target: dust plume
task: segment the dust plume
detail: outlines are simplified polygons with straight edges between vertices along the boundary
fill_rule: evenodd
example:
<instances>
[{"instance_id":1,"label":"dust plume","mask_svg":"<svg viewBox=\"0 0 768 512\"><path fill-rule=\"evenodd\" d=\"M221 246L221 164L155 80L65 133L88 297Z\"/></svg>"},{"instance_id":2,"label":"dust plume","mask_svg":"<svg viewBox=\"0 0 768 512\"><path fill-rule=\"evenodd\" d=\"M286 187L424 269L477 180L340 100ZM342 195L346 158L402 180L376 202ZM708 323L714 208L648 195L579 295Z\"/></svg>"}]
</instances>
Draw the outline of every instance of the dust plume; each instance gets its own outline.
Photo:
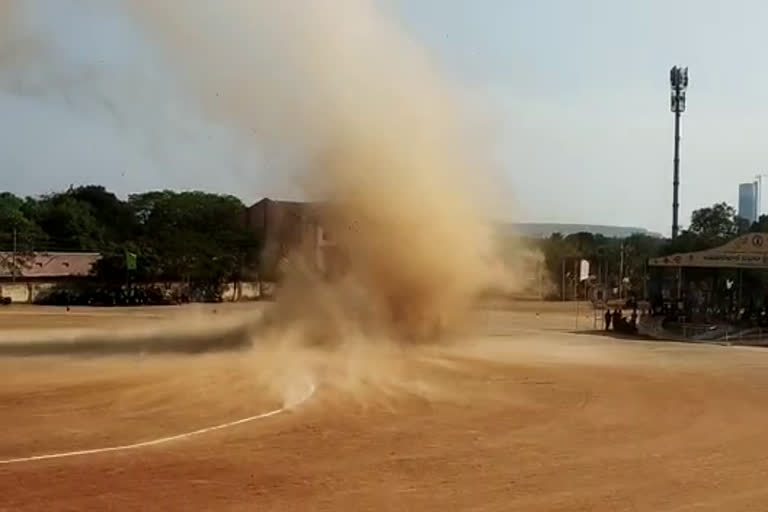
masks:
<instances>
[{"instance_id":1,"label":"dust plume","mask_svg":"<svg viewBox=\"0 0 768 512\"><path fill-rule=\"evenodd\" d=\"M18 0L0 0L0 93L10 93L16 95L25 95L47 87L59 81L57 61L52 51L51 40L37 29L30 27L29 6Z\"/></svg>"},{"instance_id":2,"label":"dust plume","mask_svg":"<svg viewBox=\"0 0 768 512\"><path fill-rule=\"evenodd\" d=\"M3 29L1 33L6 34L10 27L12 27L15 20L15 5L14 0L0 0L0 26Z\"/></svg>"},{"instance_id":3,"label":"dust plume","mask_svg":"<svg viewBox=\"0 0 768 512\"><path fill-rule=\"evenodd\" d=\"M0 35L6 36L12 29L19 20L18 15L18 6L19 4L17 0L0 0L0 29ZM4 38L2 41L3 47L6 43Z\"/></svg>"},{"instance_id":4,"label":"dust plume","mask_svg":"<svg viewBox=\"0 0 768 512\"><path fill-rule=\"evenodd\" d=\"M494 185L483 178L490 175L490 164L469 134L464 134L455 99L425 52L370 0L324 0L310 2L234 1L216 2L125 0L124 5L166 52L169 62L191 84L211 118L253 133L258 144L280 153L269 172L288 173L300 182L307 198L321 203L318 216L345 258L345 276L332 285L300 269L299 257L292 260L294 269L278 308L286 319L304 320L308 334L327 337L377 333L386 337L424 339L455 325L477 294L497 275L493 265L495 250L486 210Z\"/></svg>"},{"instance_id":5,"label":"dust plume","mask_svg":"<svg viewBox=\"0 0 768 512\"><path fill-rule=\"evenodd\" d=\"M0 70L12 64L16 59L20 49L20 45L18 39L19 34L17 28L23 20L19 2L16 0L0 0Z\"/></svg>"}]
</instances>

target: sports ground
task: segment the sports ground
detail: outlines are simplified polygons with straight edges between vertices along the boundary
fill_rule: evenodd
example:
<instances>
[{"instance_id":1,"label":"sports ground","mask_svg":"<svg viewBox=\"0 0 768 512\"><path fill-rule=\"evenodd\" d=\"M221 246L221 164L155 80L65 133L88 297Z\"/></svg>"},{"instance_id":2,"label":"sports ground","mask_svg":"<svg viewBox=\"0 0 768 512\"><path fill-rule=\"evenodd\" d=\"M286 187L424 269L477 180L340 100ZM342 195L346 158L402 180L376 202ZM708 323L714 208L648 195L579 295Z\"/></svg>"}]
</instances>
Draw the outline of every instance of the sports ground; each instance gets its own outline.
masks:
<instances>
[{"instance_id":1,"label":"sports ground","mask_svg":"<svg viewBox=\"0 0 768 512\"><path fill-rule=\"evenodd\" d=\"M261 347L257 334L249 333L253 348L230 342L242 334L229 328L248 315L259 316L261 305L128 309L62 309L14 306L0 310L0 419L0 511L62 510L239 510L554 511L711 511L762 510L768 498L765 482L768 458L763 451L768 412L768 350L624 340L578 330L573 305L522 302L476 313L471 331L449 342L431 346ZM589 311L578 320L583 327L592 327Z\"/></svg>"}]
</instances>

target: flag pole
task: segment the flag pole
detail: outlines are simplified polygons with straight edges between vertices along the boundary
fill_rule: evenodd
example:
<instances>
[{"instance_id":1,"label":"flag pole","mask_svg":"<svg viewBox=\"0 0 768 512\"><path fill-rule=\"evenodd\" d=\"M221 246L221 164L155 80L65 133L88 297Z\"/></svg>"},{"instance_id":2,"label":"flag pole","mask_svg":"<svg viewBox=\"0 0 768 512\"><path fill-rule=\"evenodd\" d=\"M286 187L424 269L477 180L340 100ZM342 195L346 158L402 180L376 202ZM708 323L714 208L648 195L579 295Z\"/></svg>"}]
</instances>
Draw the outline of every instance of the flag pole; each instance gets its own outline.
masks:
<instances>
[{"instance_id":1,"label":"flag pole","mask_svg":"<svg viewBox=\"0 0 768 512\"><path fill-rule=\"evenodd\" d=\"M575 330L578 331L579 317L579 301L578 286L580 282L581 277L580 268L581 263L580 260L576 260L575 264L574 275L574 296L576 303L576 311Z\"/></svg>"}]
</instances>

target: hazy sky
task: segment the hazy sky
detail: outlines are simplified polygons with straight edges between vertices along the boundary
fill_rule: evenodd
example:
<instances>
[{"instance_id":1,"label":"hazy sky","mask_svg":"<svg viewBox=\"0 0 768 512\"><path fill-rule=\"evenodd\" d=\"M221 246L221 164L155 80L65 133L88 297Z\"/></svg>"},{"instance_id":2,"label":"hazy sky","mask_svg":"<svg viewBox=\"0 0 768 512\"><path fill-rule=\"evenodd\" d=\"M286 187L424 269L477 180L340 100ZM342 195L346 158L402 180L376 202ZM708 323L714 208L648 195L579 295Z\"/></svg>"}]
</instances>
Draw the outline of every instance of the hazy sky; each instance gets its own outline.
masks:
<instances>
[{"instance_id":1,"label":"hazy sky","mask_svg":"<svg viewBox=\"0 0 768 512\"><path fill-rule=\"evenodd\" d=\"M564 0L380 0L382 7L401 20L408 33L427 47L471 118L470 127L488 135L495 159L512 184L509 201L520 209L519 220L637 225L668 233L671 216L672 115L669 111L668 69L673 63L690 66L689 112L683 118L681 217L686 222L692 209L719 201L737 202L737 184L767 170L768 69L761 62L761 50L768 46L768 3L758 1ZM28 30L0 39L0 189L23 194L43 193L73 184L101 183L121 194L162 187L197 188L239 194L244 200L295 195L294 188L270 171L270 158L256 151L247 135L207 123L184 93L185 87L155 58L151 44L105 0L0 0L26 4ZM53 53L36 50L35 40L44 36L55 43Z\"/></svg>"}]
</instances>

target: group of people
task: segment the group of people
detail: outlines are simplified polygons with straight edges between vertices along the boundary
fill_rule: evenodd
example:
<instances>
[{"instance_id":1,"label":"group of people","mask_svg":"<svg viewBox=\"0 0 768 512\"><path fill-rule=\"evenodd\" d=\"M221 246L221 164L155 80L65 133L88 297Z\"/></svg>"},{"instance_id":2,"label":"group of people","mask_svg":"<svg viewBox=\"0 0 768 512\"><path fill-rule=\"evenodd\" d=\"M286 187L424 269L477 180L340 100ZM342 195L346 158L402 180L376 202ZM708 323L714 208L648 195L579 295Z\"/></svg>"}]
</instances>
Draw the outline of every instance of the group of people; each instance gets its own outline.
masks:
<instances>
[{"instance_id":1,"label":"group of people","mask_svg":"<svg viewBox=\"0 0 768 512\"><path fill-rule=\"evenodd\" d=\"M633 308L629 321L625 318L621 309L617 308L612 313L610 309L607 309L604 316L605 320L605 331L609 331L612 327L614 331L625 333L633 333L637 332L637 327L638 313L636 308Z\"/></svg>"}]
</instances>

